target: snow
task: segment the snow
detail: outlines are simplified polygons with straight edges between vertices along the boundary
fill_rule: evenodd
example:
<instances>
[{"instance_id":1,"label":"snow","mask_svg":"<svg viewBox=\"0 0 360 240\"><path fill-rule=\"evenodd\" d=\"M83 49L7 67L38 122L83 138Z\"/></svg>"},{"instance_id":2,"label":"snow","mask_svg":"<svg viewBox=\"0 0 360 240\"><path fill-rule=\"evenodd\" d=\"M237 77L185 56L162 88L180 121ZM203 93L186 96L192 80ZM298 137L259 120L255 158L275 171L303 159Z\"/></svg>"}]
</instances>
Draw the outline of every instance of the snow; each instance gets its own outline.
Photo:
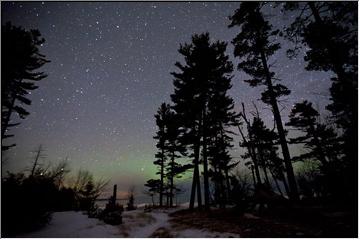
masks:
<instances>
[{"instance_id":1,"label":"snow","mask_svg":"<svg viewBox=\"0 0 360 240\"><path fill-rule=\"evenodd\" d=\"M187 230L178 231L180 232L175 231L175 237L180 238L231 238L238 238L239 236L235 234L229 233L225 233L213 232L196 229L185 229Z\"/></svg>"},{"instance_id":2,"label":"snow","mask_svg":"<svg viewBox=\"0 0 360 240\"><path fill-rule=\"evenodd\" d=\"M70 237L74 238L81 237L99 237L114 237L118 236L119 232L119 228L115 226L108 225L103 222L99 220L94 218L90 218L86 215L81 212L69 211L65 212L56 212L52 214L52 219L49 224L40 230L18 236L16 237L39 238L45 237L48 238L65 238Z\"/></svg>"},{"instance_id":3,"label":"snow","mask_svg":"<svg viewBox=\"0 0 360 240\"><path fill-rule=\"evenodd\" d=\"M168 232L171 237L184 238L208 238L221 237L225 238L232 237L239 237L238 235L229 233L225 233L213 232L192 228L176 228L169 222L169 218L168 214L179 210L179 208L164 210L158 209L148 213L145 213L141 210L137 210L129 212L124 212L123 217L123 221L124 223L122 227L125 232L122 233L124 237L138 238L151 237L158 237L156 236L151 236L155 233L159 231L156 230L161 230L161 232ZM144 225L147 219L149 224ZM189 204L185 205L180 207L183 208Z\"/></svg>"},{"instance_id":4,"label":"snow","mask_svg":"<svg viewBox=\"0 0 360 240\"><path fill-rule=\"evenodd\" d=\"M146 212L142 209L138 209L133 211L127 211L123 212L123 224L116 226L108 225L98 219L92 218L88 218L88 216L80 212L69 211L67 212L55 212L50 223L40 230L17 236L18 237L25 237L38 238L45 237L50 238L54 237L59 238L96 237L100 238L115 237L128 237L135 238L156 237L160 234L166 233L166 236L170 237L189 238L221 237L225 238L230 237L239 237L237 234L212 232L201 229L175 226L170 223L168 214L175 211L179 210L179 208L165 210L163 209L157 209L150 212Z\"/></svg>"}]
</instances>

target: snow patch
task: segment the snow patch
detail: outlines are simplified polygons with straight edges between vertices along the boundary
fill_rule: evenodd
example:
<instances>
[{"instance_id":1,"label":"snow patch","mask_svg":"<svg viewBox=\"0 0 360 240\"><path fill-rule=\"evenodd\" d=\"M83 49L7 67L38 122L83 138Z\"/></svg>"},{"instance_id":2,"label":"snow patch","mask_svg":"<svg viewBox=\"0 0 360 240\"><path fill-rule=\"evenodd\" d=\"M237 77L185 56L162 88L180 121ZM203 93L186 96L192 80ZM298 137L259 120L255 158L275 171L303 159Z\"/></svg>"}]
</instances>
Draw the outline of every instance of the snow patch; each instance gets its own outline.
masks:
<instances>
[{"instance_id":1,"label":"snow patch","mask_svg":"<svg viewBox=\"0 0 360 240\"><path fill-rule=\"evenodd\" d=\"M155 237L162 234L169 237L190 238L209 238L220 237L224 238L233 237L240 237L234 234L228 233L211 232L204 229L198 229L178 227L174 226L170 223L168 214L179 210L179 208L173 208L169 209L154 209L150 212L146 212L142 209L123 212L123 224L116 226L108 225L98 219L90 218L81 212L70 211L64 212L53 212L52 219L49 224L40 230L16 236L22 238L79 238L90 238L125 237L138 238Z\"/></svg>"},{"instance_id":2,"label":"snow patch","mask_svg":"<svg viewBox=\"0 0 360 240\"><path fill-rule=\"evenodd\" d=\"M16 236L22 238L44 238L42 237L51 238L66 238L70 237L74 238L85 237L87 238L94 237L102 238L107 237L115 237L119 235L119 228L115 226L108 225L103 222L99 220L94 218L90 218L86 215L81 212L69 211L64 212L53 212L52 219L49 224L40 230Z\"/></svg>"}]
</instances>

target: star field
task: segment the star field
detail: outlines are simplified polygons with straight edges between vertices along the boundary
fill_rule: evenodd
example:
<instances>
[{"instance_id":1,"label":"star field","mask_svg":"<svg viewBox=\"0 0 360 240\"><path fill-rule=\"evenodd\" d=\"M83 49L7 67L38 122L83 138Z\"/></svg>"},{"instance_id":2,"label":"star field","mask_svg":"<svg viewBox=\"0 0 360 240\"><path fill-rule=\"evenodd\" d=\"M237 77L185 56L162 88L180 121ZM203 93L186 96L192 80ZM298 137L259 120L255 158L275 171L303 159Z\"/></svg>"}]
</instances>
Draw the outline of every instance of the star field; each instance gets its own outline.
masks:
<instances>
[{"instance_id":1,"label":"star field","mask_svg":"<svg viewBox=\"0 0 360 240\"><path fill-rule=\"evenodd\" d=\"M38 83L39 88L31 93L32 106L26 107L30 114L17 128L10 131L16 136L10 140L18 145L3 156L7 160L3 166L5 170L18 171L26 169L31 163L31 153L39 144L43 144L49 162L56 162L67 157L74 172L79 168L91 170L95 176L107 178L125 190L131 185L135 185L140 190L147 179L154 176L156 171L152 163L156 151L153 137L156 130L154 115L157 109L163 101L169 102L173 87L170 72L175 70L174 63L183 60L177 51L180 43L190 42L191 34L209 31L212 39L230 42L239 30L235 28L228 29L228 16L232 14L239 4L235 2L180 2L174 3L162 2L2 2L2 22L10 21L27 29L34 28L39 30L46 41L40 50L51 62L45 65L41 70L47 73L48 77ZM308 72L304 70L303 58L301 54L294 60L286 59L285 52L289 43L282 39L278 39L282 44L282 49L270 60L277 75L293 93L280 104L284 122L293 104L304 99L309 99L323 114L329 98L330 74L319 72ZM259 101L261 88L250 88L244 81L246 75L235 70L230 94L234 98L238 111L241 101L245 102L249 111L253 100L257 104L268 125L272 126L271 110ZM269 6L267 13L274 25L280 27L293 16L282 16ZM232 56L233 46L228 44L228 53L236 66L239 61ZM239 149L234 148L233 157L239 157Z\"/></svg>"}]
</instances>

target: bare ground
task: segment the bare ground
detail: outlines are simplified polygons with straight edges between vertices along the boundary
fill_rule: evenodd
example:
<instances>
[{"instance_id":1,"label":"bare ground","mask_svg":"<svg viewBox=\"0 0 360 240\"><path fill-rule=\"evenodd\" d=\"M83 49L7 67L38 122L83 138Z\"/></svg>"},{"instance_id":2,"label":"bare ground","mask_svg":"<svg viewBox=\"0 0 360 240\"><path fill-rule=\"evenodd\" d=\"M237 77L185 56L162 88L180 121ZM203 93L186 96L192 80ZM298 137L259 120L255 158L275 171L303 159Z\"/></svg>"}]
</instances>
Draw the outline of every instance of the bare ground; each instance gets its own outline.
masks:
<instances>
[{"instance_id":1,"label":"bare ground","mask_svg":"<svg viewBox=\"0 0 360 240\"><path fill-rule=\"evenodd\" d=\"M177 228L186 228L190 227L223 233L232 233L240 237L333 237L357 237L357 231L356 214L348 211L340 211L332 209L326 209L322 207L294 207L290 208L277 208L260 215L256 215L248 213L242 214L238 213L232 209L219 209L208 211L199 211L181 210L174 213L170 214L170 222Z\"/></svg>"}]
</instances>

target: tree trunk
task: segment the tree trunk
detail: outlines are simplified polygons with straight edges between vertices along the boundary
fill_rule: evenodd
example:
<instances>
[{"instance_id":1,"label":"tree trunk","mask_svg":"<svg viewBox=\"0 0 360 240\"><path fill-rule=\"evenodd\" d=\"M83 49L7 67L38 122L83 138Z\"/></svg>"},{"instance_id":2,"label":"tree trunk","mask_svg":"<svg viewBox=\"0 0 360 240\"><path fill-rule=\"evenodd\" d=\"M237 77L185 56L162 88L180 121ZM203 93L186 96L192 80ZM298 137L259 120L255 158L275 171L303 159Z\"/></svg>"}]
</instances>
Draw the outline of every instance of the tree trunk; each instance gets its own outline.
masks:
<instances>
[{"instance_id":1,"label":"tree trunk","mask_svg":"<svg viewBox=\"0 0 360 240\"><path fill-rule=\"evenodd\" d=\"M207 153L207 141L206 126L206 114L204 110L203 109L202 120L202 131L203 139L202 152L203 160L204 180L204 203L205 209L209 209L209 183L208 172Z\"/></svg>"},{"instance_id":2,"label":"tree trunk","mask_svg":"<svg viewBox=\"0 0 360 240\"><path fill-rule=\"evenodd\" d=\"M217 188L217 203L218 203L220 208L224 208L224 188L223 184L222 177L221 169L219 165L217 165L215 169L216 178Z\"/></svg>"},{"instance_id":3,"label":"tree trunk","mask_svg":"<svg viewBox=\"0 0 360 240\"><path fill-rule=\"evenodd\" d=\"M265 178L266 183L270 188L271 186L267 172L267 170L266 166L263 166L263 170Z\"/></svg>"},{"instance_id":4,"label":"tree trunk","mask_svg":"<svg viewBox=\"0 0 360 240\"><path fill-rule=\"evenodd\" d=\"M317 151L319 155L319 159L324 167L325 166L326 166L328 162L325 156L325 154L322 147L319 139L316 133L314 125L311 125L310 128L311 133L313 136L315 144L317 148Z\"/></svg>"},{"instance_id":5,"label":"tree trunk","mask_svg":"<svg viewBox=\"0 0 360 240\"><path fill-rule=\"evenodd\" d=\"M225 172L226 184L226 189L227 187L226 194L226 201L228 202L230 197L230 193L231 189L230 184L230 179L228 174L228 170L226 167L224 171Z\"/></svg>"},{"instance_id":6,"label":"tree trunk","mask_svg":"<svg viewBox=\"0 0 360 240\"><path fill-rule=\"evenodd\" d=\"M167 192L166 195L166 207L169 207L169 192Z\"/></svg>"},{"instance_id":7,"label":"tree trunk","mask_svg":"<svg viewBox=\"0 0 360 240\"><path fill-rule=\"evenodd\" d=\"M276 178L270 168L269 170L271 175L274 181L277 188L277 189L281 195L283 198L284 196L282 192L280 187Z\"/></svg>"},{"instance_id":8,"label":"tree trunk","mask_svg":"<svg viewBox=\"0 0 360 240\"><path fill-rule=\"evenodd\" d=\"M219 169L219 173L221 177L220 184L220 208L225 208L225 195L224 186L223 179L223 175L220 168Z\"/></svg>"},{"instance_id":9,"label":"tree trunk","mask_svg":"<svg viewBox=\"0 0 360 240\"><path fill-rule=\"evenodd\" d=\"M264 51L261 51L261 56L262 62L266 76L266 81L267 85L270 95L270 99L273 110L273 113L277 128L280 142L284 159L285 166L290 187L290 199L294 201L298 201L299 197L294 173L291 161L291 159L288 147L281 117L276 98L274 95L274 92L270 72L268 68L267 61L265 56Z\"/></svg>"},{"instance_id":10,"label":"tree trunk","mask_svg":"<svg viewBox=\"0 0 360 240\"><path fill-rule=\"evenodd\" d=\"M40 145L38 150L37 151L37 152L34 162L31 173L31 176L33 176L35 172L38 162L39 159L41 154L42 148L42 146Z\"/></svg>"},{"instance_id":11,"label":"tree trunk","mask_svg":"<svg viewBox=\"0 0 360 240\"><path fill-rule=\"evenodd\" d=\"M287 194L287 196L290 196L290 191L285 177L283 172L281 170L280 175L281 173L281 179L283 183L285 190Z\"/></svg>"},{"instance_id":12,"label":"tree trunk","mask_svg":"<svg viewBox=\"0 0 360 240\"><path fill-rule=\"evenodd\" d=\"M113 196L112 199L113 201L112 204L114 208L116 204L116 200L117 196L116 198L117 194L117 187L116 183L113 187Z\"/></svg>"},{"instance_id":13,"label":"tree trunk","mask_svg":"<svg viewBox=\"0 0 360 240\"><path fill-rule=\"evenodd\" d=\"M257 183L256 182L254 170L254 166L252 164L251 166L251 170L254 184L255 187Z\"/></svg>"},{"instance_id":14,"label":"tree trunk","mask_svg":"<svg viewBox=\"0 0 360 240\"><path fill-rule=\"evenodd\" d=\"M262 167L265 178L265 182L270 188L270 182L268 177L267 170L265 165L265 161L263 157L264 156L263 151L260 147L257 148L258 150L261 166ZM257 142L258 146L260 146L260 144L261 143Z\"/></svg>"},{"instance_id":15,"label":"tree trunk","mask_svg":"<svg viewBox=\"0 0 360 240\"><path fill-rule=\"evenodd\" d=\"M257 183L261 184L261 179L258 164L257 158L253 146L250 146L250 144L246 139L241 130L240 126L238 126L239 131L243 139L243 140L247 146L247 148L253 162ZM249 134L250 142L252 141L252 136L250 132L247 134ZM249 126L249 124L245 118L245 120L248 126L248 129L250 129ZM255 185L256 187L256 183L254 180Z\"/></svg>"},{"instance_id":16,"label":"tree trunk","mask_svg":"<svg viewBox=\"0 0 360 240\"><path fill-rule=\"evenodd\" d=\"M173 152L172 151L171 165L172 163L171 168L170 184L170 207L174 206L173 205L173 190L174 186L173 182L174 174L174 161L175 155L174 157L175 153Z\"/></svg>"},{"instance_id":17,"label":"tree trunk","mask_svg":"<svg viewBox=\"0 0 360 240\"><path fill-rule=\"evenodd\" d=\"M197 182L197 194L198 208L201 209L202 207L202 201L201 188L201 184L200 177L199 168L197 168L196 178Z\"/></svg>"},{"instance_id":18,"label":"tree trunk","mask_svg":"<svg viewBox=\"0 0 360 240\"><path fill-rule=\"evenodd\" d=\"M197 183L196 176L195 172L198 171L194 160L194 168L192 184L191 191L190 199L189 208L192 209L194 208L195 198L196 185Z\"/></svg>"},{"instance_id":19,"label":"tree trunk","mask_svg":"<svg viewBox=\"0 0 360 240\"><path fill-rule=\"evenodd\" d=\"M308 4L311 10L316 22L318 23L322 23L322 20L317 9L316 8L314 2L308 2Z\"/></svg>"},{"instance_id":20,"label":"tree trunk","mask_svg":"<svg viewBox=\"0 0 360 240\"><path fill-rule=\"evenodd\" d=\"M159 195L160 207L164 206L163 205L163 199L164 183L164 177L163 179L164 171L164 150L162 146L162 155L160 175L160 191Z\"/></svg>"},{"instance_id":21,"label":"tree trunk","mask_svg":"<svg viewBox=\"0 0 360 240\"><path fill-rule=\"evenodd\" d=\"M192 186L190 200L189 208L192 209L194 208L195 198L195 193L197 189L197 191L198 196L197 197L198 203L198 207L201 207L201 194L199 170L199 151L200 145L198 140L195 145L194 143L194 168Z\"/></svg>"}]
</instances>

